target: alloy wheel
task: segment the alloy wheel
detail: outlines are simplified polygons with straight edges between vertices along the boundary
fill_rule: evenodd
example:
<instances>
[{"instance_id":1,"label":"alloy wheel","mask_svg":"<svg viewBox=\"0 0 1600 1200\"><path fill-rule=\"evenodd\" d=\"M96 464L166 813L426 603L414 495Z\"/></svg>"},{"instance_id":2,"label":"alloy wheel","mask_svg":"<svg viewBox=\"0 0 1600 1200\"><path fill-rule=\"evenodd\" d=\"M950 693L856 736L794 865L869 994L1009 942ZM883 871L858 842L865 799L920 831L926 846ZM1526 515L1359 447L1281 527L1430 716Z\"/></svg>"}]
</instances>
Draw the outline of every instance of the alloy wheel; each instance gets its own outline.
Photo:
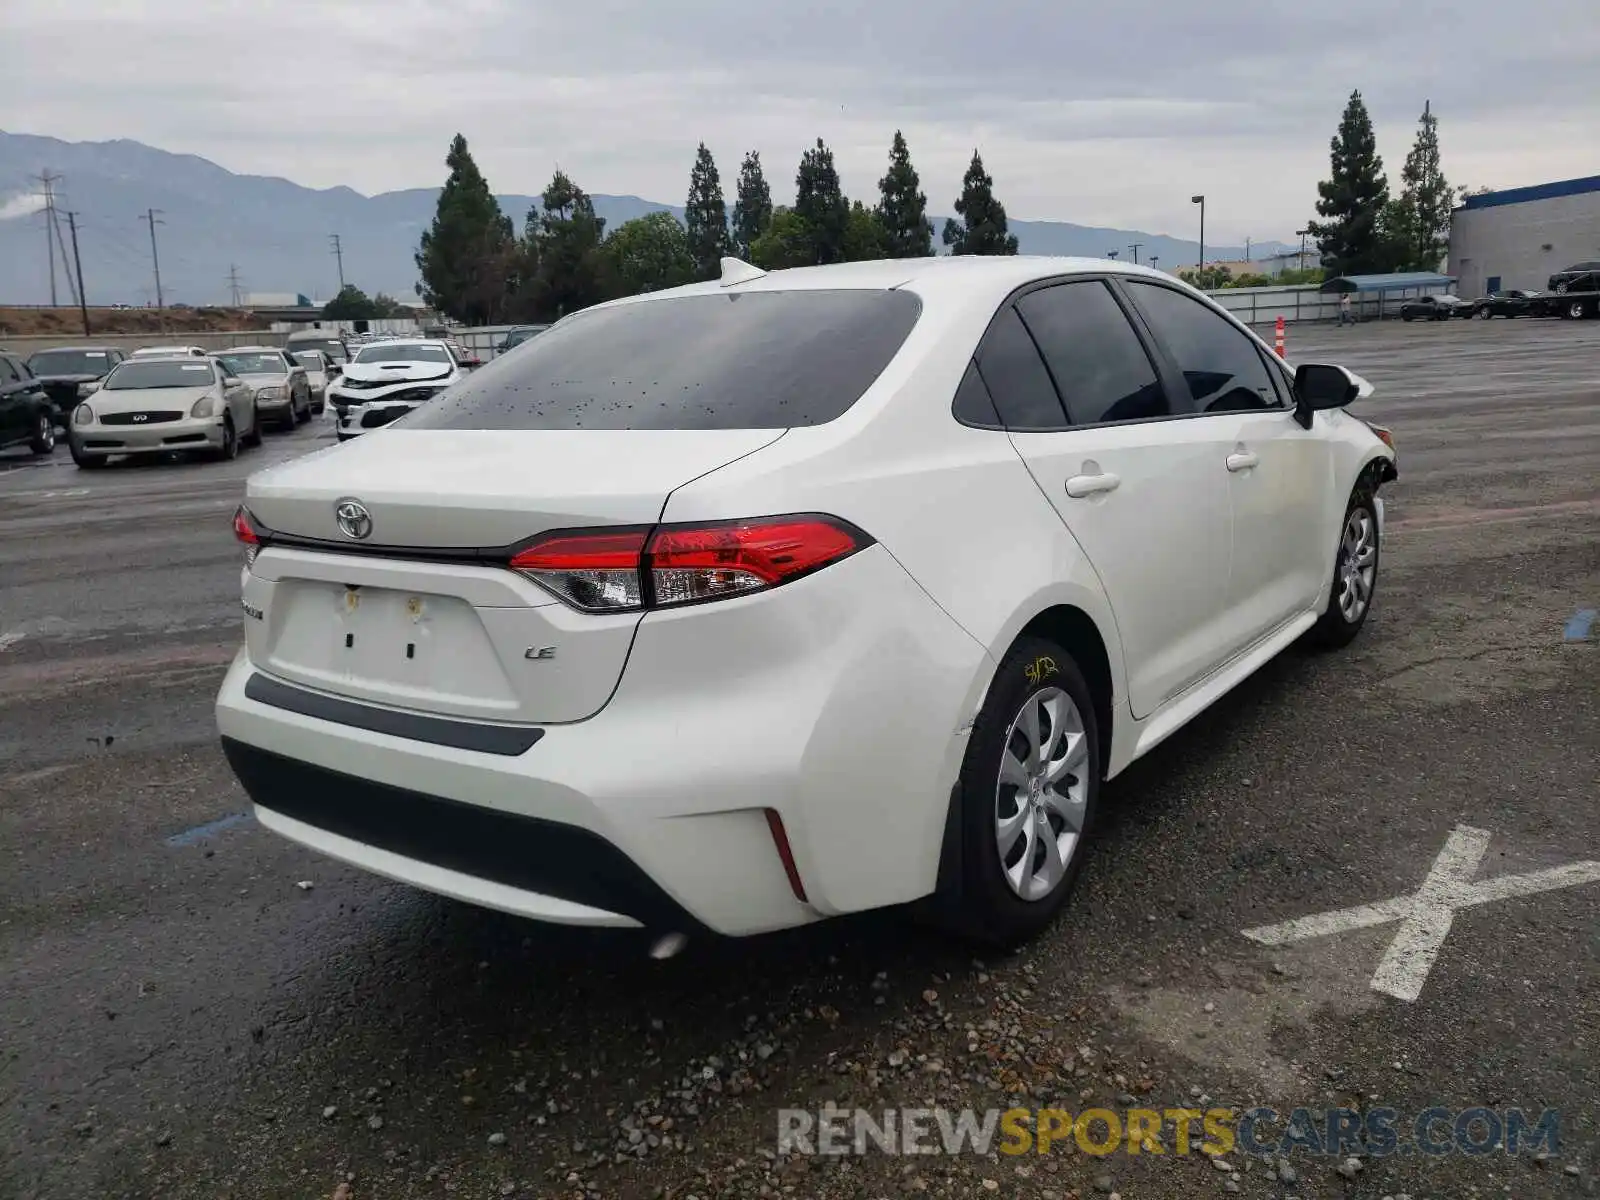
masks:
<instances>
[{"instance_id":1,"label":"alloy wheel","mask_svg":"<svg viewBox=\"0 0 1600 1200\"><path fill-rule=\"evenodd\" d=\"M1082 714L1069 694L1058 687L1044 687L1029 695L1012 721L1003 745L995 802L995 835L1002 872L1013 893L1025 901L1040 901L1051 895L1062 882L1080 841L1088 806L1089 745Z\"/></svg>"},{"instance_id":2,"label":"alloy wheel","mask_svg":"<svg viewBox=\"0 0 1600 1200\"><path fill-rule=\"evenodd\" d=\"M1353 624L1362 618L1372 598L1376 567L1375 525L1372 514L1366 508L1355 508L1349 515L1340 548L1340 586L1338 602L1341 613L1346 622Z\"/></svg>"}]
</instances>

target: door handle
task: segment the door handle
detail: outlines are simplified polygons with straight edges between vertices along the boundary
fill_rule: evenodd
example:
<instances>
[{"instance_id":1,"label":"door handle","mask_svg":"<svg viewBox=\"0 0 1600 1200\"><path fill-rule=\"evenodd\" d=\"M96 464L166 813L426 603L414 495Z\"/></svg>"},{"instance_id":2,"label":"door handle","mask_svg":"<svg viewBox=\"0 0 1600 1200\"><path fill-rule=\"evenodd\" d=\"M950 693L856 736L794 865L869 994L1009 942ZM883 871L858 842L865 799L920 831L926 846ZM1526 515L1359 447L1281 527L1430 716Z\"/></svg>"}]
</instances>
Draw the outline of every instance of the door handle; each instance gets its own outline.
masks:
<instances>
[{"instance_id":1,"label":"door handle","mask_svg":"<svg viewBox=\"0 0 1600 1200\"><path fill-rule=\"evenodd\" d=\"M1226 456L1225 463L1228 471L1236 473L1250 469L1258 465L1259 460L1256 454L1246 451L1237 451Z\"/></svg>"},{"instance_id":2,"label":"door handle","mask_svg":"<svg viewBox=\"0 0 1600 1200\"><path fill-rule=\"evenodd\" d=\"M1082 498L1095 494L1113 491L1120 485L1120 479L1117 475L1109 473L1075 475L1066 480L1066 493L1073 498Z\"/></svg>"}]
</instances>

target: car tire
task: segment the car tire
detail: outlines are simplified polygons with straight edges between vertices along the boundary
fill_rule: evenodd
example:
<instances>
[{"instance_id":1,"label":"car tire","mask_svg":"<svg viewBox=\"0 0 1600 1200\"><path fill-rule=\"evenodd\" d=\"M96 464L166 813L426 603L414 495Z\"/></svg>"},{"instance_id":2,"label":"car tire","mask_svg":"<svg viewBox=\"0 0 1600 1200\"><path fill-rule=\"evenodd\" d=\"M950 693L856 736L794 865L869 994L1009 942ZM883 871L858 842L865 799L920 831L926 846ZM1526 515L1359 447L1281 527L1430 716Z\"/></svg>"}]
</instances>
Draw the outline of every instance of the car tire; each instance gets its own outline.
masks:
<instances>
[{"instance_id":1,"label":"car tire","mask_svg":"<svg viewBox=\"0 0 1600 1200\"><path fill-rule=\"evenodd\" d=\"M1478 310L1476 314L1480 319L1487 320L1491 320L1494 314L1488 306L1484 306Z\"/></svg>"},{"instance_id":2,"label":"car tire","mask_svg":"<svg viewBox=\"0 0 1600 1200\"><path fill-rule=\"evenodd\" d=\"M36 455L42 456L52 454L56 446L55 421L50 411L43 410L36 414L34 433L29 443L30 450Z\"/></svg>"},{"instance_id":3,"label":"car tire","mask_svg":"<svg viewBox=\"0 0 1600 1200\"><path fill-rule=\"evenodd\" d=\"M955 798L960 840L960 895L945 924L978 943L1005 949L1016 947L1042 932L1066 902L1086 858L1098 801L1102 769L1096 711L1090 690L1076 663L1062 647L1041 638L1022 637L1000 665L971 733ZM1055 752L1041 760L1028 732L1031 720ZM1056 839L1058 870L1048 869L1050 836ZM1002 852L1003 829L1016 839ZM1068 833L1072 835L1063 854L1061 843ZM1052 709L1060 720L1049 728Z\"/></svg>"},{"instance_id":4,"label":"car tire","mask_svg":"<svg viewBox=\"0 0 1600 1200\"><path fill-rule=\"evenodd\" d=\"M259 410L252 404L250 429L241 438L241 447L258 448L263 444L263 435Z\"/></svg>"},{"instance_id":5,"label":"car tire","mask_svg":"<svg viewBox=\"0 0 1600 1200\"><path fill-rule=\"evenodd\" d=\"M223 424L223 445L214 452L214 457L219 461L231 461L237 458L239 453L239 439L232 420L231 416L225 416Z\"/></svg>"},{"instance_id":6,"label":"car tire","mask_svg":"<svg viewBox=\"0 0 1600 1200\"><path fill-rule=\"evenodd\" d=\"M1412 314L1406 313L1402 313L1401 317L1402 321L1409 323L1414 319Z\"/></svg>"},{"instance_id":7,"label":"car tire","mask_svg":"<svg viewBox=\"0 0 1600 1200\"><path fill-rule=\"evenodd\" d=\"M84 455L69 441L69 449L72 459L78 468L88 470L96 470L106 468L108 461L108 456L102 455Z\"/></svg>"},{"instance_id":8,"label":"car tire","mask_svg":"<svg viewBox=\"0 0 1600 1200\"><path fill-rule=\"evenodd\" d=\"M1570 301L1566 308L1564 314L1568 319L1577 320L1584 319L1588 314L1588 305L1581 300Z\"/></svg>"},{"instance_id":9,"label":"car tire","mask_svg":"<svg viewBox=\"0 0 1600 1200\"><path fill-rule=\"evenodd\" d=\"M1308 641L1323 649L1338 649L1351 643L1363 628L1374 601L1381 556L1381 537L1374 491L1364 478L1354 489L1341 523L1336 558L1325 610L1308 634Z\"/></svg>"},{"instance_id":10,"label":"car tire","mask_svg":"<svg viewBox=\"0 0 1600 1200\"><path fill-rule=\"evenodd\" d=\"M311 417L311 411L309 397L304 404L297 409L291 403L292 424L297 425L303 424L309 421Z\"/></svg>"}]
</instances>

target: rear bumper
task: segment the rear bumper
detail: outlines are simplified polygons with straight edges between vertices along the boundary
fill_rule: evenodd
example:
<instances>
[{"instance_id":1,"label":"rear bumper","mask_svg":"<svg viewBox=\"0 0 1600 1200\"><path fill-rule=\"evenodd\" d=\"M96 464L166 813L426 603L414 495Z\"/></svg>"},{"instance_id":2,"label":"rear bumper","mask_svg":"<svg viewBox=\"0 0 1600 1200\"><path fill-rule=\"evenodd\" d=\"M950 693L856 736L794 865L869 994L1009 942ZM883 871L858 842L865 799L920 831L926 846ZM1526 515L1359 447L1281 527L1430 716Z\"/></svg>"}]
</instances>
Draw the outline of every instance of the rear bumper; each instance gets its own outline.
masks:
<instances>
[{"instance_id":1,"label":"rear bumper","mask_svg":"<svg viewBox=\"0 0 1600 1200\"><path fill-rule=\"evenodd\" d=\"M927 597L882 547L872 547L814 576L764 595L650 613L640 621L626 668L609 703L589 719L545 726L528 748L465 744L459 729L405 730L390 722L430 717L362 703L366 716L338 710L343 699L296 687L301 699L262 691L258 669L242 651L224 681L215 712L228 754L268 827L332 856L389 877L493 908L555 923L632 925L744 935L808 923L820 917L913 901L934 891L950 795L965 749L968 722L994 669L984 650ZM768 820L770 810L782 823L805 894L802 901L791 887ZM331 703L322 716L310 711L305 695ZM478 722L478 731L518 728Z\"/></svg>"}]
</instances>

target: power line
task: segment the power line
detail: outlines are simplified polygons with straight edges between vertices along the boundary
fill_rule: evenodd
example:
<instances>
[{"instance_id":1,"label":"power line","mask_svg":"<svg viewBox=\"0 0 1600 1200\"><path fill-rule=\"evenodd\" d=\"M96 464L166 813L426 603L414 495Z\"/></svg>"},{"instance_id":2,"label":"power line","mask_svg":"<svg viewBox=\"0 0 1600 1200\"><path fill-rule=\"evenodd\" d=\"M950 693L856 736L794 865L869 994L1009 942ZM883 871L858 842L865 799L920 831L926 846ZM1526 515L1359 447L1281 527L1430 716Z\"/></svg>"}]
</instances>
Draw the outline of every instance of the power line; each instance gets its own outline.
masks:
<instances>
[{"instance_id":1,"label":"power line","mask_svg":"<svg viewBox=\"0 0 1600 1200\"><path fill-rule=\"evenodd\" d=\"M236 265L230 264L228 280L230 286L231 306L238 309L242 304L242 286Z\"/></svg>"},{"instance_id":2,"label":"power line","mask_svg":"<svg viewBox=\"0 0 1600 1200\"><path fill-rule=\"evenodd\" d=\"M1140 242L1130 243L1130 249L1133 255L1133 261L1136 265L1139 262L1138 253L1144 244Z\"/></svg>"},{"instance_id":3,"label":"power line","mask_svg":"<svg viewBox=\"0 0 1600 1200\"><path fill-rule=\"evenodd\" d=\"M79 254L76 219L77 214L70 211L66 213L71 231L73 258L77 280L77 294L85 337L89 337L91 332L82 275L81 258Z\"/></svg>"},{"instance_id":4,"label":"power line","mask_svg":"<svg viewBox=\"0 0 1600 1200\"><path fill-rule=\"evenodd\" d=\"M155 230L157 225L162 225L166 223L158 219L158 214L162 211L150 208L142 219L146 221L149 227L150 241L155 284L157 310L162 333L165 333L165 318L157 243Z\"/></svg>"},{"instance_id":5,"label":"power line","mask_svg":"<svg viewBox=\"0 0 1600 1200\"><path fill-rule=\"evenodd\" d=\"M337 258L339 283L341 293L345 285L342 263L342 246L340 236L336 233L330 235L331 252Z\"/></svg>"}]
</instances>

